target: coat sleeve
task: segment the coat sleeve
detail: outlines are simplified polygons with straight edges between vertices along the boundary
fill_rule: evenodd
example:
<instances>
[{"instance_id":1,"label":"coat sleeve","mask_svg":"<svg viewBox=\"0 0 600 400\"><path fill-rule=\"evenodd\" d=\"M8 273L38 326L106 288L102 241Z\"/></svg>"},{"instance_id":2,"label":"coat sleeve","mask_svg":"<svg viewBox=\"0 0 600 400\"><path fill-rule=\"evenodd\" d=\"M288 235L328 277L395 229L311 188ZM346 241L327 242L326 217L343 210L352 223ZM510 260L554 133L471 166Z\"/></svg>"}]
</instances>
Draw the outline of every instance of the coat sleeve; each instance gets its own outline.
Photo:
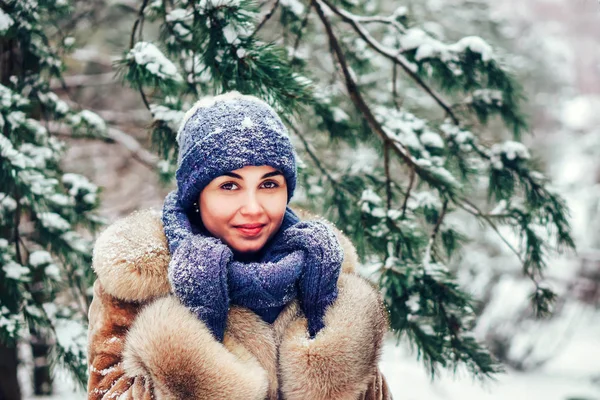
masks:
<instances>
[{"instance_id":1,"label":"coat sleeve","mask_svg":"<svg viewBox=\"0 0 600 400\"><path fill-rule=\"evenodd\" d=\"M104 291L100 284L96 282L94 299L90 311L89 364L88 399L129 399L136 400L157 399L251 399L262 400L266 397L269 384L267 374L255 357L231 335L227 335L223 345L214 339L208 328L173 297L162 297L144 305L120 301Z\"/></svg>"},{"instance_id":2,"label":"coat sleeve","mask_svg":"<svg viewBox=\"0 0 600 400\"><path fill-rule=\"evenodd\" d=\"M285 400L336 400L357 399L380 400L391 399L384 379L379 370L377 365L388 324L385 308L379 292L362 278L354 274L342 273L338 282L339 293L336 301L325 313L325 327L311 340L308 335L306 318L300 317L291 322L283 331L281 340L279 361L280 375L280 387Z\"/></svg>"}]
</instances>

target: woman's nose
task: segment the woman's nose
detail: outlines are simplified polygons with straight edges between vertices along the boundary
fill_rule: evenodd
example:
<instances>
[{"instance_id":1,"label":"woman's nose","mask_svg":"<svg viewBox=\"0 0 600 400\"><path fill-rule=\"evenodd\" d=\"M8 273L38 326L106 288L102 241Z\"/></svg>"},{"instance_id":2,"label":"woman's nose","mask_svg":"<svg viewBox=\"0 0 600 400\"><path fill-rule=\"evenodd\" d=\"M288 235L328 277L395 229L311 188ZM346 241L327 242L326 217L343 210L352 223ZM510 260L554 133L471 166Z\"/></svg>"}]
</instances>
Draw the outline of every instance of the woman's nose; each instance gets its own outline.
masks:
<instances>
[{"instance_id":1,"label":"woman's nose","mask_svg":"<svg viewBox=\"0 0 600 400\"><path fill-rule=\"evenodd\" d=\"M259 201L257 194L254 192L248 192L248 196L245 196L244 203L240 210L242 214L248 215L258 214L262 212L262 207Z\"/></svg>"}]
</instances>

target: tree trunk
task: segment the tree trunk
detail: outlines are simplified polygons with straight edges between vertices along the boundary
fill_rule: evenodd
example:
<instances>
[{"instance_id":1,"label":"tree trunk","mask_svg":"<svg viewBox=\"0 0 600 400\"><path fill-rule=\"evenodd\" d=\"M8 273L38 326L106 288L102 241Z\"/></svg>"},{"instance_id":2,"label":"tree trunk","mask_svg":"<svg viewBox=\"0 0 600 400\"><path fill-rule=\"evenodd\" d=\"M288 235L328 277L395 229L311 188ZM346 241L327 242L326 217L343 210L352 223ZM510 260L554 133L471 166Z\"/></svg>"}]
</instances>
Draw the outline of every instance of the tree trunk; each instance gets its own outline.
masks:
<instances>
[{"instance_id":1,"label":"tree trunk","mask_svg":"<svg viewBox=\"0 0 600 400\"><path fill-rule=\"evenodd\" d=\"M18 359L17 347L10 347L0 342L0 400L21 400L21 395L19 383L17 375Z\"/></svg>"},{"instance_id":2,"label":"tree trunk","mask_svg":"<svg viewBox=\"0 0 600 400\"><path fill-rule=\"evenodd\" d=\"M34 363L33 368L33 387L35 396L42 395L48 395L52 394L52 378L50 372L49 353L50 347L46 338L42 335L33 333L30 341Z\"/></svg>"}]
</instances>

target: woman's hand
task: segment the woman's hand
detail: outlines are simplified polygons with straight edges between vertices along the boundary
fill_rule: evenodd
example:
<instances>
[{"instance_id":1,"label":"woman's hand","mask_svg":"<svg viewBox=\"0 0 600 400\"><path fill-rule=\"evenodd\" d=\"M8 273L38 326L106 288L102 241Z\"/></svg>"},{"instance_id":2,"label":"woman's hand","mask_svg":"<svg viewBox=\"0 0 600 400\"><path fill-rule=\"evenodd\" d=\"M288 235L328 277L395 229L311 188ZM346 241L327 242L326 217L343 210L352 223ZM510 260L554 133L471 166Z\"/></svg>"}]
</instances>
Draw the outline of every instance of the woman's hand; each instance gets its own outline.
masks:
<instances>
[{"instance_id":1,"label":"woman's hand","mask_svg":"<svg viewBox=\"0 0 600 400\"><path fill-rule=\"evenodd\" d=\"M337 299L337 283L343 259L343 250L334 232L325 223L318 221L302 221L287 229L283 234L278 247L297 250L302 250L305 254L305 260L303 269L299 282L299 294L301 307L308 321L309 336L314 337L324 326L323 319L326 309Z\"/></svg>"},{"instance_id":2,"label":"woman's hand","mask_svg":"<svg viewBox=\"0 0 600 400\"><path fill-rule=\"evenodd\" d=\"M218 340L222 342L225 329L229 304L227 280L227 266L234 256L229 247L216 238L194 235L186 238L181 242L173 254L169 266L168 277L174 292L178 299L200 319L204 322Z\"/></svg>"}]
</instances>

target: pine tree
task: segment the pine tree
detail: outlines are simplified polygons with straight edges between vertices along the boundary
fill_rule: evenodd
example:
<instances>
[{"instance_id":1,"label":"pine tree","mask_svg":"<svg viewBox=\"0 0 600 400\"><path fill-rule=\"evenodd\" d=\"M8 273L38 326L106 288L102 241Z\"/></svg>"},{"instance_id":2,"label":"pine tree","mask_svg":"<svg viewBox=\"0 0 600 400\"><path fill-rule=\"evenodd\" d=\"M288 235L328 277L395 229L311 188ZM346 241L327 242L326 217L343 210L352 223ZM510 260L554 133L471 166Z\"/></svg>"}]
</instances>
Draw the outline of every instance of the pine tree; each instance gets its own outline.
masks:
<instances>
[{"instance_id":1,"label":"pine tree","mask_svg":"<svg viewBox=\"0 0 600 400\"><path fill-rule=\"evenodd\" d=\"M18 343L30 341L34 357L49 358L49 365L35 363L34 380L36 395L51 392L51 368L58 364L65 366L83 385L87 380L86 351L86 321L92 280L91 263L91 240L84 234L97 228L103 223L94 211L98 205L98 188L81 175L63 172L59 164L66 145L55 137L56 132L68 132L73 135L90 136L104 135L105 127L103 120L89 110L75 110L50 89L50 80L61 81L64 68L61 59L72 45L72 39L59 28L70 11L70 5L64 0L9 0L0 2L0 131L0 301L0 342L6 351L15 356ZM16 389L7 398L18 395Z\"/></svg>"},{"instance_id":2,"label":"pine tree","mask_svg":"<svg viewBox=\"0 0 600 400\"><path fill-rule=\"evenodd\" d=\"M163 176L168 182L177 159L176 129L184 113L198 97L234 89L262 97L280 112L298 144L301 161L300 173L304 188L299 202L324 214L336 223L356 243L367 274L380 285L389 310L390 324L398 340L408 340L433 376L442 368L467 368L475 377L489 377L502 369L472 335L474 301L458 285L448 267L470 236L453 221L466 214L494 230L521 262L524 275L531 280L531 302L537 316L548 314L555 294L543 284L543 270L550 251L574 248L564 200L552 190L530 152L520 141L528 126L522 108L524 94L496 51L480 37L470 36L449 43L422 28L405 7L387 11L383 3L348 0L277 0L259 5L249 0L143 0L132 28L129 46L117 66L124 83L138 90L154 121L151 136L156 151L165 159ZM510 140L495 142L487 134L491 125L510 135ZM145 22L159 27L160 35L151 40L143 37Z\"/></svg>"}]
</instances>

